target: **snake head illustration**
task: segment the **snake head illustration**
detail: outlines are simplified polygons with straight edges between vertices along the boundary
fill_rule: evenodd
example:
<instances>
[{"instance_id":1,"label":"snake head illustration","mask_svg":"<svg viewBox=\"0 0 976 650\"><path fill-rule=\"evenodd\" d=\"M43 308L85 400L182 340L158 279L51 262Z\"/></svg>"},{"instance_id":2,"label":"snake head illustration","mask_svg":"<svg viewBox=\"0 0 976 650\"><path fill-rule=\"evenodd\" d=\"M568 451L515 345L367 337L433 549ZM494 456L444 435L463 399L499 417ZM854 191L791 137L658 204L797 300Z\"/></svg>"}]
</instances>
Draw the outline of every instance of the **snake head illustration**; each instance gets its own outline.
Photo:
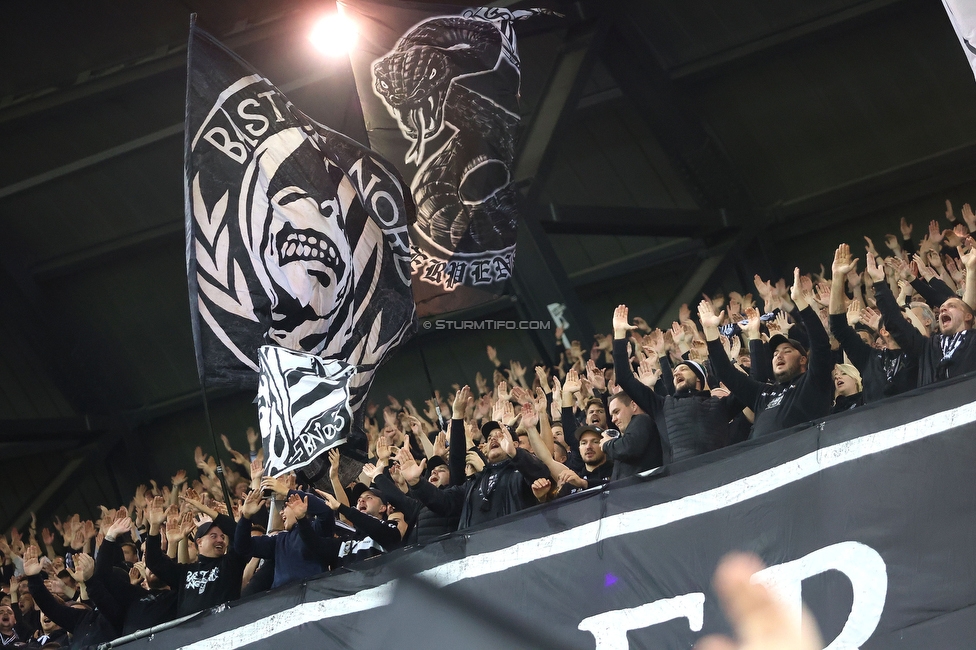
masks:
<instances>
[{"instance_id":1,"label":"snake head illustration","mask_svg":"<svg viewBox=\"0 0 976 650\"><path fill-rule=\"evenodd\" d=\"M374 67L375 88L386 100L395 113L406 134L413 141L406 158L407 162L414 161L419 165L423 159L426 142L438 134L443 125L444 101L452 79L456 73L455 67L447 56L435 48L417 48L396 52L376 63Z\"/></svg>"},{"instance_id":2,"label":"snake head illustration","mask_svg":"<svg viewBox=\"0 0 976 650\"><path fill-rule=\"evenodd\" d=\"M452 82L458 77L492 70L497 63L501 48L501 38L496 27L487 21L458 17L442 17L427 21L419 25L401 39L393 51L373 64L374 89L384 100L399 122L405 134L413 142L406 156L406 162L423 163L426 144L442 130L444 122L444 107Z\"/></svg>"}]
</instances>

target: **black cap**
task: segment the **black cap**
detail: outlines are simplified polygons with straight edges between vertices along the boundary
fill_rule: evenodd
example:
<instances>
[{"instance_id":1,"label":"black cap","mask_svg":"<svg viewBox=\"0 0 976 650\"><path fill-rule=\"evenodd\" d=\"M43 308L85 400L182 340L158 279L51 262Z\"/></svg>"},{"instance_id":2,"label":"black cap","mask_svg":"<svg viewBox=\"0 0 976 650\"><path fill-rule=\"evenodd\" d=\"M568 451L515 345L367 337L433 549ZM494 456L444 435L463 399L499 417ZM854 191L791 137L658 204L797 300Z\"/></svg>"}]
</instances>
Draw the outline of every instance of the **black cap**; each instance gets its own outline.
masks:
<instances>
[{"instance_id":1,"label":"black cap","mask_svg":"<svg viewBox=\"0 0 976 650\"><path fill-rule=\"evenodd\" d=\"M777 334L770 338L769 343L770 351L775 352L779 345L786 343L798 351L804 357L808 356L807 350L798 340L786 337L782 334Z\"/></svg>"},{"instance_id":2,"label":"black cap","mask_svg":"<svg viewBox=\"0 0 976 650\"><path fill-rule=\"evenodd\" d=\"M603 432L605 430L595 426L589 425L582 425L574 433L576 441L580 441L582 436L587 433L594 433L602 438Z\"/></svg>"},{"instance_id":3,"label":"black cap","mask_svg":"<svg viewBox=\"0 0 976 650\"><path fill-rule=\"evenodd\" d=\"M491 420L482 425L481 430L482 435L486 440L492 431L503 428L507 429L513 440L514 441L518 441L518 434L510 427L493 420Z\"/></svg>"},{"instance_id":4,"label":"black cap","mask_svg":"<svg viewBox=\"0 0 976 650\"><path fill-rule=\"evenodd\" d=\"M364 485L363 483L357 482L351 489L347 490L347 494L349 501L353 508L361 495L367 491L376 496L385 504L388 504L388 499L377 489L373 487Z\"/></svg>"},{"instance_id":5,"label":"black cap","mask_svg":"<svg viewBox=\"0 0 976 650\"><path fill-rule=\"evenodd\" d=\"M447 464L441 456L436 455L427 460L427 468L428 472L433 469L439 466L446 466Z\"/></svg>"},{"instance_id":6,"label":"black cap","mask_svg":"<svg viewBox=\"0 0 976 650\"><path fill-rule=\"evenodd\" d=\"M384 505L388 505L389 501L385 495L378 489L372 486L369 486L359 494L361 495L366 492L369 492L381 500Z\"/></svg>"},{"instance_id":7,"label":"black cap","mask_svg":"<svg viewBox=\"0 0 976 650\"><path fill-rule=\"evenodd\" d=\"M211 521L202 524L197 527L195 535L195 539L198 540L207 534L214 525L215 524Z\"/></svg>"},{"instance_id":8,"label":"black cap","mask_svg":"<svg viewBox=\"0 0 976 650\"><path fill-rule=\"evenodd\" d=\"M351 488L347 488L346 491L347 497L350 504L355 504L360 496L367 488L364 484L360 482L356 482Z\"/></svg>"}]
</instances>

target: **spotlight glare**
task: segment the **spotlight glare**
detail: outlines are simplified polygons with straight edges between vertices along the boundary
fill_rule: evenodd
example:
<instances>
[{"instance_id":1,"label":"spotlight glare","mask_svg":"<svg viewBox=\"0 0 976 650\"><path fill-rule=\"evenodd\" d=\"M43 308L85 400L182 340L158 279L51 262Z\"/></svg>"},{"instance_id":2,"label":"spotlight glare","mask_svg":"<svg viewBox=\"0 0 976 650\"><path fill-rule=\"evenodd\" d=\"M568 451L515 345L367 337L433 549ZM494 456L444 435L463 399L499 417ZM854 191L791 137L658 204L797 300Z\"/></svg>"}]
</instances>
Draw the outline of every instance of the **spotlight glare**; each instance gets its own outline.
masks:
<instances>
[{"instance_id":1,"label":"spotlight glare","mask_svg":"<svg viewBox=\"0 0 976 650\"><path fill-rule=\"evenodd\" d=\"M355 44L358 36L356 25L351 19L340 14L331 14L320 20L313 28L309 38L315 48L324 53L331 56L336 56L348 53Z\"/></svg>"}]
</instances>

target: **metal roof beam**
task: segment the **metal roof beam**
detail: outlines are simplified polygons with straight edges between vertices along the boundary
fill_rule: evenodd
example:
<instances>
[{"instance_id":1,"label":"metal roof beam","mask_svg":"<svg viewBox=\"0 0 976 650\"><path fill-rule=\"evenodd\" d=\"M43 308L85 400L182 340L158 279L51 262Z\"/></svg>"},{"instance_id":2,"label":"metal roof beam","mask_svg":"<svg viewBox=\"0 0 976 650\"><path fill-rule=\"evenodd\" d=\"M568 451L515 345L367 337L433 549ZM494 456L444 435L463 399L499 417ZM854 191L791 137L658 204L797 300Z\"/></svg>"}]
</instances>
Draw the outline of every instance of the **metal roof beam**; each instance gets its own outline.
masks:
<instances>
[{"instance_id":1,"label":"metal roof beam","mask_svg":"<svg viewBox=\"0 0 976 650\"><path fill-rule=\"evenodd\" d=\"M24 117L73 102L163 73L173 69L186 66L186 42L173 45L161 45L153 54L119 65L114 65L101 74L95 71L80 74L73 85L40 89L24 95L22 100L7 97L0 100L0 123ZM300 14L290 13L267 19L261 24L233 34L227 34L221 37L222 42L232 50L275 37L281 34L307 28Z\"/></svg>"},{"instance_id":2,"label":"metal roof beam","mask_svg":"<svg viewBox=\"0 0 976 650\"><path fill-rule=\"evenodd\" d=\"M715 139L696 114L692 104L674 84L654 56L652 49L638 30L625 16L619 16L608 35L603 51L603 61L619 86L643 115L677 170L684 178L692 195L701 206L714 209L723 208L743 214L751 211L751 202L747 189L724 153L721 143Z\"/></svg>"},{"instance_id":3,"label":"metal roof beam","mask_svg":"<svg viewBox=\"0 0 976 650\"><path fill-rule=\"evenodd\" d=\"M552 320L547 306L554 303L566 305L565 317L580 340L589 340L594 332L592 323L559 261L545 231L538 222L533 206L541 191L554 159L559 133L563 132L574 114L594 61L595 53L606 32L604 21L584 19L569 29L549 80L526 130L522 136L514 167L513 181L522 187L525 194L520 202L520 219L517 242L518 254L511 284L520 299L517 307L522 318L543 321ZM546 337L533 330L531 335L542 356L555 361L555 346L551 330Z\"/></svg>"},{"instance_id":4,"label":"metal roof beam","mask_svg":"<svg viewBox=\"0 0 976 650\"><path fill-rule=\"evenodd\" d=\"M823 38L826 34L842 28L847 29L860 25L867 21L877 20L877 13L904 2L906 0L868 0L866 1L782 30L678 66L669 71L671 79L677 81L696 80L721 73L732 67L761 56L768 56L787 46L791 46Z\"/></svg>"},{"instance_id":5,"label":"metal roof beam","mask_svg":"<svg viewBox=\"0 0 976 650\"><path fill-rule=\"evenodd\" d=\"M605 22L589 20L571 27L562 47L551 75L530 122L521 139L514 169L513 180L516 184L524 185L529 183L526 200L531 204L540 193L555 154L557 135L564 130L575 112L593 64L595 53L606 32Z\"/></svg>"},{"instance_id":6,"label":"metal roof beam","mask_svg":"<svg viewBox=\"0 0 976 650\"><path fill-rule=\"evenodd\" d=\"M107 242L97 244L43 262L32 267L30 270L38 282L46 282L57 278L100 266L107 262L131 257L134 252L157 247L160 243L181 240L184 236L184 221L176 221L151 228Z\"/></svg>"},{"instance_id":7,"label":"metal roof beam","mask_svg":"<svg viewBox=\"0 0 976 650\"><path fill-rule=\"evenodd\" d=\"M639 271L651 268L704 253L706 249L704 242L698 239L685 239L677 241L670 242L569 274L569 279L574 287L601 282Z\"/></svg>"},{"instance_id":8,"label":"metal roof beam","mask_svg":"<svg viewBox=\"0 0 976 650\"><path fill-rule=\"evenodd\" d=\"M770 237L775 241L780 241L833 227L841 223L956 187L976 177L976 141L884 170L838 186L770 207L765 210Z\"/></svg>"},{"instance_id":9,"label":"metal roof beam","mask_svg":"<svg viewBox=\"0 0 976 650\"><path fill-rule=\"evenodd\" d=\"M105 390L98 389L99 369L86 365L77 353L81 349L76 340L78 335L65 320L57 305L45 296L32 276L26 272L16 245L8 240L0 248L0 308L5 314L17 314L11 325L18 331L18 345L29 346L41 361L43 370L75 412L108 412Z\"/></svg>"},{"instance_id":10,"label":"metal roof beam","mask_svg":"<svg viewBox=\"0 0 976 650\"><path fill-rule=\"evenodd\" d=\"M161 141L184 133L184 122L180 122L126 142L17 182L0 189L0 199L31 189L60 178L94 166ZM286 93L323 80L336 74L335 69L327 67L319 71L300 78L281 86L282 92Z\"/></svg>"},{"instance_id":11,"label":"metal roof beam","mask_svg":"<svg viewBox=\"0 0 976 650\"><path fill-rule=\"evenodd\" d=\"M729 227L727 214L724 210L603 206L551 205L538 209L539 222L548 234L590 234L673 237L703 237Z\"/></svg>"}]
</instances>

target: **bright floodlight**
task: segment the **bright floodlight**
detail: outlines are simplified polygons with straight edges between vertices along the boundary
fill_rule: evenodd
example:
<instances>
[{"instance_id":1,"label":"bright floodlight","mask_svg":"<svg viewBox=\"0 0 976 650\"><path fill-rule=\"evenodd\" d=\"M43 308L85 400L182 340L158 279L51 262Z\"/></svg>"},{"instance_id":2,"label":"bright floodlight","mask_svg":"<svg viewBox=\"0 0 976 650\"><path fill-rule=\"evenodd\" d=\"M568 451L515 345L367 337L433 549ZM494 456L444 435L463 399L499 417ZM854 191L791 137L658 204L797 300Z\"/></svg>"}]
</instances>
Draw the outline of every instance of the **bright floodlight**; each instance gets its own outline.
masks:
<instances>
[{"instance_id":1,"label":"bright floodlight","mask_svg":"<svg viewBox=\"0 0 976 650\"><path fill-rule=\"evenodd\" d=\"M349 52L355 44L358 35L355 23L347 17L339 14L332 14L320 20L313 29L309 37L313 45L320 51L326 54L335 56Z\"/></svg>"}]
</instances>

